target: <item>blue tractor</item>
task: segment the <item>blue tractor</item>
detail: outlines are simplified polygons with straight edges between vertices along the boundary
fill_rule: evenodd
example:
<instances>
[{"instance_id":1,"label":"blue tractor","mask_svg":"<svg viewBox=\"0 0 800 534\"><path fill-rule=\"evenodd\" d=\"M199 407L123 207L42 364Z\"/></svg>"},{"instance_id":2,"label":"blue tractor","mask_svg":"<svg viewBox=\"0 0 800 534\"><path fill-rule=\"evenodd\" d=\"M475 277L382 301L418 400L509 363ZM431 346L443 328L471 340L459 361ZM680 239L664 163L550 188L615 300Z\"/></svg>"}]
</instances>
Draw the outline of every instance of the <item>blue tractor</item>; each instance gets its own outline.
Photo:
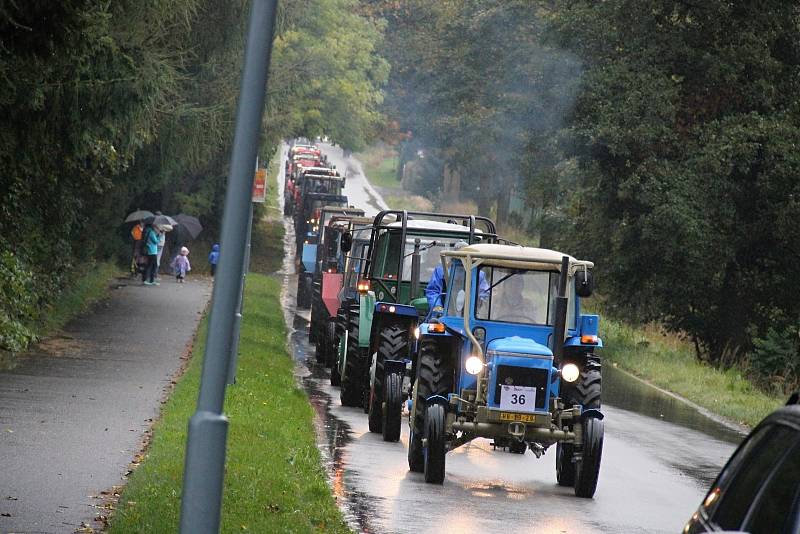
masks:
<instances>
[{"instance_id":1,"label":"blue tractor","mask_svg":"<svg viewBox=\"0 0 800 534\"><path fill-rule=\"evenodd\" d=\"M448 282L443 314L420 325L417 366L413 385L408 458L410 470L424 473L426 482L443 483L446 453L476 438L488 438L523 453L530 449L538 458L552 445L556 445L556 479L561 486L572 486L577 496L591 498L596 490L603 444L603 415L600 410L601 384L600 361L595 351L603 346L598 336L598 316L580 313L580 297L588 297L593 290L592 264L551 250L499 244L476 244L440 253Z\"/></svg>"}]
</instances>

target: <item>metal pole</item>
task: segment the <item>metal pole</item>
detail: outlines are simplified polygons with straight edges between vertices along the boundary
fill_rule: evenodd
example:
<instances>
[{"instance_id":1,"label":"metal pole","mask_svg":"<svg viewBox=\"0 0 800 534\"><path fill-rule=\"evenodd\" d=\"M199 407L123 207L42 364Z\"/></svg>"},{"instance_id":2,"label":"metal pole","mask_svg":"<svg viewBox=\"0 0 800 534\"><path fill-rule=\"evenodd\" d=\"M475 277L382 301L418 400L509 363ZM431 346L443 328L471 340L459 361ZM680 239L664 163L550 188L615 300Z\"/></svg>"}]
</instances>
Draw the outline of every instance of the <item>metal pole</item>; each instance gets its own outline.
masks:
<instances>
[{"instance_id":1,"label":"metal pole","mask_svg":"<svg viewBox=\"0 0 800 534\"><path fill-rule=\"evenodd\" d=\"M248 31L236 124L221 232L221 249L218 271L213 290L212 305L196 412L189 421L181 509L180 533L185 534L217 534L220 528L222 494L228 419L222 414L226 384L228 360L241 271L244 258L248 210L246 208L251 199L253 176L266 93L267 74L273 37L277 0L253 0Z\"/></svg>"},{"instance_id":2,"label":"metal pole","mask_svg":"<svg viewBox=\"0 0 800 534\"><path fill-rule=\"evenodd\" d=\"M253 204L251 201L247 232L247 239L244 262L241 275L241 280L237 305L237 311L234 318L234 326L231 345L231 350L227 375L227 385L233 385L236 381L236 371L238 363L238 357L241 325L243 318L243 298L247 273L249 270L251 247L251 240L253 220Z\"/></svg>"}]
</instances>

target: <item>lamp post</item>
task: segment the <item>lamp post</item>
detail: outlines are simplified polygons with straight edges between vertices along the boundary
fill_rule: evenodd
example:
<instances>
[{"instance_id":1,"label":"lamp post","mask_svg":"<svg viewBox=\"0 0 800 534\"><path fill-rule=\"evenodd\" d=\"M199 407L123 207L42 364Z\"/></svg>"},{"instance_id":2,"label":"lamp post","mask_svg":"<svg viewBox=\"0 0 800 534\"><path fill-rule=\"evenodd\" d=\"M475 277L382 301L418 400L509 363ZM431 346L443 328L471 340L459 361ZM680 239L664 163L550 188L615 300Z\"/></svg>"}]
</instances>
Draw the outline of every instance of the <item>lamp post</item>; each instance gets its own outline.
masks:
<instances>
[{"instance_id":1,"label":"lamp post","mask_svg":"<svg viewBox=\"0 0 800 534\"><path fill-rule=\"evenodd\" d=\"M220 258L212 296L212 304L197 407L189 422L184 473L180 528L182 534L219 533L228 421L223 411L229 357L244 256L253 177L266 92L267 77L273 39L277 0L253 0L251 9L228 184L222 221Z\"/></svg>"}]
</instances>

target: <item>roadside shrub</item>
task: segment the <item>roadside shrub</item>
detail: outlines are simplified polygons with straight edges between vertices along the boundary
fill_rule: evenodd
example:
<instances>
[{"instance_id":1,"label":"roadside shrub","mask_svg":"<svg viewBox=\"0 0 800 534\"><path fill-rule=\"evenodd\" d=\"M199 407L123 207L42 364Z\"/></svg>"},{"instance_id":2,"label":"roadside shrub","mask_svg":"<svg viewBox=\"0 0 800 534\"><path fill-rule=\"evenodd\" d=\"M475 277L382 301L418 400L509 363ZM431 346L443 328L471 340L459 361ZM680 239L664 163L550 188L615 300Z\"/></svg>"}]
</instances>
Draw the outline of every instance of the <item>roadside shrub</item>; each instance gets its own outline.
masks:
<instances>
[{"instance_id":1,"label":"roadside shrub","mask_svg":"<svg viewBox=\"0 0 800 534\"><path fill-rule=\"evenodd\" d=\"M779 393L786 393L800 385L800 339L797 326L789 326L785 327L770 327L764 336L754 339L754 348L751 354L749 363L751 368L758 376L759 381L766 382Z\"/></svg>"},{"instance_id":2,"label":"roadside shrub","mask_svg":"<svg viewBox=\"0 0 800 534\"><path fill-rule=\"evenodd\" d=\"M37 299L34 276L26 267L19 257L7 250L3 250L0 254L0 349L12 352L24 350L35 337L33 331L28 327L37 317Z\"/></svg>"}]
</instances>

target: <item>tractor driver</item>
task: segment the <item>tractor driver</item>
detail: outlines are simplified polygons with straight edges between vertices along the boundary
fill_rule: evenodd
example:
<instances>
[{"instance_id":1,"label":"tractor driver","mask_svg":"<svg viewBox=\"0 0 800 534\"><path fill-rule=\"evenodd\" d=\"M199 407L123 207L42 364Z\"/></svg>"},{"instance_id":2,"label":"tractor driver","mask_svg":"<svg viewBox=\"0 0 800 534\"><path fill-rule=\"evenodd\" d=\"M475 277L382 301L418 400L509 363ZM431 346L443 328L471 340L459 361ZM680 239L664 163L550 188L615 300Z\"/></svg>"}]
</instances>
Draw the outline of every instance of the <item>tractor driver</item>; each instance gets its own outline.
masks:
<instances>
[{"instance_id":1,"label":"tractor driver","mask_svg":"<svg viewBox=\"0 0 800 534\"><path fill-rule=\"evenodd\" d=\"M425 289L425 294L431 311L438 316L443 313L443 306L445 294L445 290L444 269L440 262L435 267L430 280ZM488 296L490 287L482 270L479 274L479 288L481 300L485 300ZM454 244L454 250L459 250L467 245L466 241L460 240Z\"/></svg>"}]
</instances>

